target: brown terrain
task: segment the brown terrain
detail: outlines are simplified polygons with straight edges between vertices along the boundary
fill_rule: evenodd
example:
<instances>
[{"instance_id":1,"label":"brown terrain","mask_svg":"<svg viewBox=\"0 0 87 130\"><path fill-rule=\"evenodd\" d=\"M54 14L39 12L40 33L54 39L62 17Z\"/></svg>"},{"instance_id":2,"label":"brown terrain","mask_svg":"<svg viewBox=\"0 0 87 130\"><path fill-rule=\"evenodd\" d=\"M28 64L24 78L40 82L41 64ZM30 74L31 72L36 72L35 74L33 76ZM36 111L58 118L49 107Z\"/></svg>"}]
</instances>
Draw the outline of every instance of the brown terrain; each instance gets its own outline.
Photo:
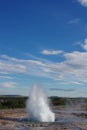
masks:
<instances>
[{"instance_id":1,"label":"brown terrain","mask_svg":"<svg viewBox=\"0 0 87 130\"><path fill-rule=\"evenodd\" d=\"M75 108L75 107L74 105L72 109L72 107L66 108L59 106L61 107L55 107L54 109L56 117L56 122L50 123L37 123L25 121L21 121L27 119L28 115L24 109L14 109L4 110L0 110L0 130L87 130L87 112L84 107L84 109Z\"/></svg>"}]
</instances>

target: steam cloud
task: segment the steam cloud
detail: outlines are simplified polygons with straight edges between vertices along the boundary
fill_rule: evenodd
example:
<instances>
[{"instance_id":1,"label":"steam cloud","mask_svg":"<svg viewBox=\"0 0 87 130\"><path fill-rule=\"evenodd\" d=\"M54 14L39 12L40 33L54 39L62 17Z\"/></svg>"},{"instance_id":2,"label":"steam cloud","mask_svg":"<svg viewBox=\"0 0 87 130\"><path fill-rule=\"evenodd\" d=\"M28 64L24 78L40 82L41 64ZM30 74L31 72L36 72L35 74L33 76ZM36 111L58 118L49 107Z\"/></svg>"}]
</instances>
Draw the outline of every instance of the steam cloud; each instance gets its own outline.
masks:
<instances>
[{"instance_id":1,"label":"steam cloud","mask_svg":"<svg viewBox=\"0 0 87 130\"><path fill-rule=\"evenodd\" d=\"M46 122L54 122L55 120L55 116L53 112L51 110L49 106L48 98L46 94L45 93L42 88L41 88L36 85L33 86L35 87L33 87L28 100L27 103L27 110L29 114L29 119L33 121Z\"/></svg>"}]
</instances>

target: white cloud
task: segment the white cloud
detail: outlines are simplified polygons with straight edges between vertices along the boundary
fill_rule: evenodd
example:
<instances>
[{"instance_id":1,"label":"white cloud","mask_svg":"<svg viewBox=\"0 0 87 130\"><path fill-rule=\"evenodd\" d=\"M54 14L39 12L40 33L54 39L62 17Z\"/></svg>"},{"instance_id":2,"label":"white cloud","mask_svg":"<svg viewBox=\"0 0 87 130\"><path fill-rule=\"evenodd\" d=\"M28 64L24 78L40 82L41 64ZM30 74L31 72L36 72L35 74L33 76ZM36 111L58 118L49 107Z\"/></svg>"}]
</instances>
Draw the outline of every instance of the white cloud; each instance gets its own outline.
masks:
<instances>
[{"instance_id":1,"label":"white cloud","mask_svg":"<svg viewBox=\"0 0 87 130\"><path fill-rule=\"evenodd\" d=\"M6 55L0 55L0 59L1 57L0 62L0 73L3 74L11 74L18 73L16 74L20 73L34 75L41 75L41 76L45 74L40 72L42 71L43 71L43 70L45 66L45 65L42 61L36 60L29 60L19 59L12 57L10 57Z\"/></svg>"},{"instance_id":2,"label":"white cloud","mask_svg":"<svg viewBox=\"0 0 87 130\"><path fill-rule=\"evenodd\" d=\"M11 72L18 73L25 73L26 71L26 66L20 63L25 61L23 60L24 61L11 57L10 57L6 55L0 55L0 73L6 74L7 73L13 73Z\"/></svg>"},{"instance_id":3,"label":"white cloud","mask_svg":"<svg viewBox=\"0 0 87 130\"><path fill-rule=\"evenodd\" d=\"M67 65L67 69L70 71L67 73L74 75L76 79L77 78L80 79L78 80L82 82L86 81L87 83L86 78L87 80L87 57L86 59L87 55L87 52L73 52L71 53L66 53L65 56L66 59L65 64Z\"/></svg>"},{"instance_id":4,"label":"white cloud","mask_svg":"<svg viewBox=\"0 0 87 130\"><path fill-rule=\"evenodd\" d=\"M82 48L87 51L87 37L84 41L84 43L80 46L84 47Z\"/></svg>"},{"instance_id":5,"label":"white cloud","mask_svg":"<svg viewBox=\"0 0 87 130\"><path fill-rule=\"evenodd\" d=\"M14 79L12 77L8 76L0 76L0 78L5 79Z\"/></svg>"},{"instance_id":6,"label":"white cloud","mask_svg":"<svg viewBox=\"0 0 87 130\"><path fill-rule=\"evenodd\" d=\"M81 45L81 41L78 41L74 43L73 46L76 46Z\"/></svg>"},{"instance_id":7,"label":"white cloud","mask_svg":"<svg viewBox=\"0 0 87 130\"><path fill-rule=\"evenodd\" d=\"M22 73L24 74L37 76L41 77L50 78L59 82L68 82L70 84L79 85L83 85L87 83L87 52L83 52L76 51L69 53L63 53L64 59L63 61L59 62L48 61L46 60L43 61L43 58L41 61L41 58L36 60L29 60L19 59L12 57L11 57L4 55L5 56L1 55L0 57L2 57L0 61L0 72L2 72L12 74L17 73Z\"/></svg>"},{"instance_id":8,"label":"white cloud","mask_svg":"<svg viewBox=\"0 0 87 130\"><path fill-rule=\"evenodd\" d=\"M63 53L63 51L61 50L42 50L42 52L41 53L45 55L57 55Z\"/></svg>"},{"instance_id":9,"label":"white cloud","mask_svg":"<svg viewBox=\"0 0 87 130\"><path fill-rule=\"evenodd\" d=\"M77 0L81 5L87 7L87 0Z\"/></svg>"},{"instance_id":10,"label":"white cloud","mask_svg":"<svg viewBox=\"0 0 87 130\"><path fill-rule=\"evenodd\" d=\"M75 81L70 81L72 82L67 81L69 82L63 82L60 84L69 85L73 85L71 84L76 85L85 85L83 83Z\"/></svg>"},{"instance_id":11,"label":"white cloud","mask_svg":"<svg viewBox=\"0 0 87 130\"><path fill-rule=\"evenodd\" d=\"M77 24L81 21L80 20L79 18L74 18L76 19L73 19L69 21L68 20L68 24Z\"/></svg>"},{"instance_id":12,"label":"white cloud","mask_svg":"<svg viewBox=\"0 0 87 130\"><path fill-rule=\"evenodd\" d=\"M3 88L15 88L16 87L16 83L14 82L3 82L5 83L1 83L0 86Z\"/></svg>"},{"instance_id":13,"label":"white cloud","mask_svg":"<svg viewBox=\"0 0 87 130\"><path fill-rule=\"evenodd\" d=\"M0 95L2 95L10 93L10 91L6 90L0 90Z\"/></svg>"}]
</instances>

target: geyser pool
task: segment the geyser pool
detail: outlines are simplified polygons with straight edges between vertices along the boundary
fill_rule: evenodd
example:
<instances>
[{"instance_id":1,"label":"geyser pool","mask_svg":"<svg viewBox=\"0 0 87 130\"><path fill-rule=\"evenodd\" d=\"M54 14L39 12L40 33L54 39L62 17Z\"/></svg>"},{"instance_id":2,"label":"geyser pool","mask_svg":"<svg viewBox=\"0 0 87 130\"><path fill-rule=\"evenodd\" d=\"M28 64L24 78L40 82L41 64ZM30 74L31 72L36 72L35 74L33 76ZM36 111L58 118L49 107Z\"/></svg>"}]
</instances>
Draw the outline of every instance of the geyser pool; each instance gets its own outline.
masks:
<instances>
[{"instance_id":1,"label":"geyser pool","mask_svg":"<svg viewBox=\"0 0 87 130\"><path fill-rule=\"evenodd\" d=\"M49 105L48 97L47 96L43 90L43 89L38 86L39 85L34 85L29 96L29 99L27 101L27 111L29 114L29 120L43 122L54 122L55 120L55 115L51 110L50 106Z\"/></svg>"}]
</instances>

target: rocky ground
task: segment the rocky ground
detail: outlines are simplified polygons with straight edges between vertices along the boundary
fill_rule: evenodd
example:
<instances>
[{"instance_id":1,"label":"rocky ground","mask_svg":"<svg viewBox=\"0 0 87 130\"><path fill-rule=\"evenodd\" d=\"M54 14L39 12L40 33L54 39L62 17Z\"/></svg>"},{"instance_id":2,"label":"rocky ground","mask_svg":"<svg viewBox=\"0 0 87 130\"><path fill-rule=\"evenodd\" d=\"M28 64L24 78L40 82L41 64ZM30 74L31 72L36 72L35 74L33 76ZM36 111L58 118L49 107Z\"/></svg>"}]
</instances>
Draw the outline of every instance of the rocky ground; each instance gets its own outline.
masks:
<instances>
[{"instance_id":1,"label":"rocky ground","mask_svg":"<svg viewBox=\"0 0 87 130\"><path fill-rule=\"evenodd\" d=\"M70 107L68 111L63 107L55 107L54 110L55 108L55 113L57 122L51 123L42 123L26 122L22 122L22 119L26 119L28 116L28 115L25 111L24 109L17 109L11 110L13 109L7 110L0 110L0 130L87 130L87 113L84 108L84 111L82 111L82 109L80 114L80 110L76 109L78 110L70 111ZM61 111L56 111L59 110ZM77 111L79 112L76 112Z\"/></svg>"}]
</instances>

